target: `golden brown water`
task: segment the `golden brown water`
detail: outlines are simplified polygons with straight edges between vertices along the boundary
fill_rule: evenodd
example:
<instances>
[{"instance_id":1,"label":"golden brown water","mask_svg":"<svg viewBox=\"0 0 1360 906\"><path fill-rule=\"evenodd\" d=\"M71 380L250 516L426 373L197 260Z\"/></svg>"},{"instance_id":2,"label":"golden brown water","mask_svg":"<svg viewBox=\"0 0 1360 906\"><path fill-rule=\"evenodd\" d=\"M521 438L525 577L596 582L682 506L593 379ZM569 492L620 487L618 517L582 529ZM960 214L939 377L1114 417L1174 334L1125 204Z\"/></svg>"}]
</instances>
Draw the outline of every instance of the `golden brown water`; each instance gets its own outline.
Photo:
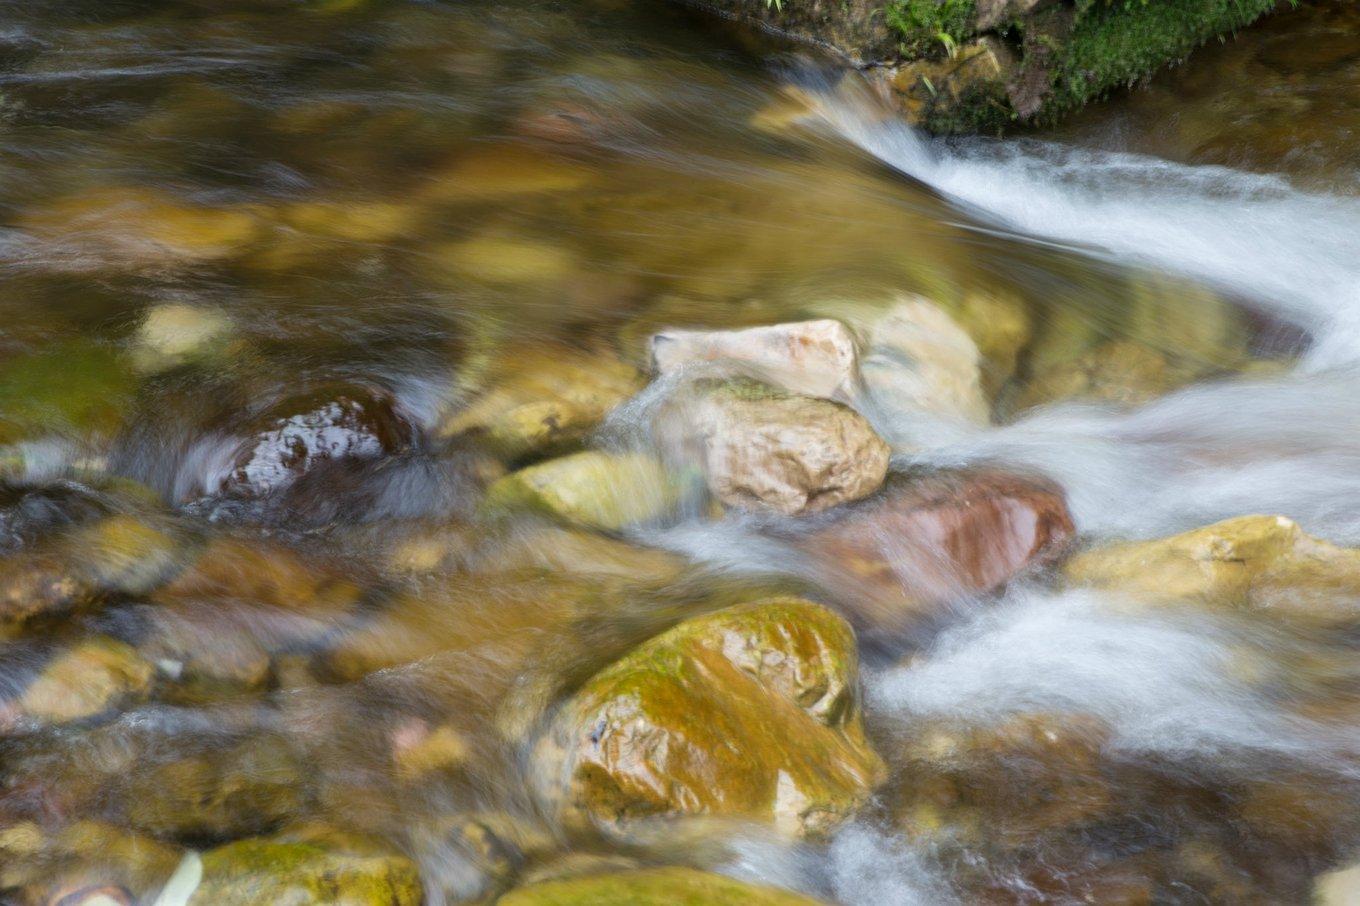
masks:
<instances>
[{"instance_id":1,"label":"golden brown water","mask_svg":"<svg viewBox=\"0 0 1360 906\"><path fill-rule=\"evenodd\" d=\"M862 332L901 298L920 294L964 328L981 353L982 424L930 409L872 409L902 487L962 466L1054 482L1085 545L1161 537L1239 515L1280 513L1339 546L1360 544L1357 144L1360 34L1351 4L1310 4L1035 139L933 143L912 135L859 88L792 54L761 58L743 37L662 3L0 1L0 782L0 901L49 903L78 888L109 885L150 904L185 857L253 837L352 842L410 856L426 902L486 902L534 879L653 865L693 865L843 903L1305 903L1315 874L1352 860L1360 840L1354 621L1295 621L1227 608L1126 609L1117 594L1064 582L1046 559L1013 583L858 569L856 528L829 543L795 519L722 510L692 492L666 516L591 530L487 503L483 491L505 472L585 448L651 450L673 386L647 383L653 332L835 318ZM842 825L796 842L758 822L697 821L628 837L571 824L545 805L535 749L556 709L596 673L677 622L787 593L829 604L858 630L868 737L890 779ZM583 411L642 393L602 426L560 415L532 441L502 433L501 415L564 396ZM1330 574L1275 608L1349 612L1360 587ZM939 608L907 623L877 620L915 582L944 587ZM887 530L908 563L932 529L907 517ZM955 552L969 574L999 543L985 537Z\"/></svg>"}]
</instances>

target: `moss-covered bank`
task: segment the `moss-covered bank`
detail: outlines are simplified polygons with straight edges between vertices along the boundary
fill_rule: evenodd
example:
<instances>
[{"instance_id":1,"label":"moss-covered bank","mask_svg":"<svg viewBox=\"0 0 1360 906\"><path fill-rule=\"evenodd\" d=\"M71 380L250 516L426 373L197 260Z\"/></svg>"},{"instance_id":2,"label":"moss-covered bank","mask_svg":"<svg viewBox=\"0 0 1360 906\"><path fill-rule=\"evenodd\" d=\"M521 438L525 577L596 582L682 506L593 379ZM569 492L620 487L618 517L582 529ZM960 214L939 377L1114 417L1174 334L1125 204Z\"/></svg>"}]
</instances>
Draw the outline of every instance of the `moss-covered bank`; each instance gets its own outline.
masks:
<instances>
[{"instance_id":1,"label":"moss-covered bank","mask_svg":"<svg viewBox=\"0 0 1360 906\"><path fill-rule=\"evenodd\" d=\"M996 132L1013 125L1045 125L1117 87L1127 85L1181 59L1208 40L1223 39L1274 9L1289 9L1294 0L779 0L698 0L704 5L805 41L826 45L879 78L910 118L934 132Z\"/></svg>"}]
</instances>

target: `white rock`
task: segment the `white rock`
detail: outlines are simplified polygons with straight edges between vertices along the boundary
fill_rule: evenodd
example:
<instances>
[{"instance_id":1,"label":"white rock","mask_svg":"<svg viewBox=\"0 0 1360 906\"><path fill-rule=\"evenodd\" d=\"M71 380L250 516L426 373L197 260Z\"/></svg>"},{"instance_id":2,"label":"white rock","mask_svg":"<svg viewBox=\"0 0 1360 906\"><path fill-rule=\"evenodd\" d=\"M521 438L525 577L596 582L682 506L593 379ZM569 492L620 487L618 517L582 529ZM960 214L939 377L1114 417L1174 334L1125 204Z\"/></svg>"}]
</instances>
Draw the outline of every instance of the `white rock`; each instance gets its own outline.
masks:
<instances>
[{"instance_id":1,"label":"white rock","mask_svg":"<svg viewBox=\"0 0 1360 906\"><path fill-rule=\"evenodd\" d=\"M1322 874L1315 879L1313 893L1313 906L1360 906L1360 865L1354 865Z\"/></svg>"},{"instance_id":2,"label":"white rock","mask_svg":"<svg viewBox=\"0 0 1360 906\"><path fill-rule=\"evenodd\" d=\"M868 496L884 482L891 450L862 416L844 405L821 399L762 393L749 389L760 385L734 384L709 393L684 409L680 417L700 457L710 491L725 505L756 510L770 510L787 515L803 515Z\"/></svg>"},{"instance_id":3,"label":"white rock","mask_svg":"<svg viewBox=\"0 0 1360 906\"><path fill-rule=\"evenodd\" d=\"M688 369L702 370L707 375L718 377L746 376L798 395L848 401L855 398L858 382L856 346L849 330L838 320L823 319L725 331L667 330L652 336L651 355L654 371L664 376Z\"/></svg>"},{"instance_id":4,"label":"white rock","mask_svg":"<svg viewBox=\"0 0 1360 906\"><path fill-rule=\"evenodd\" d=\"M231 320L220 312L199 306L177 303L155 305L148 310L138 330L135 357L137 363L144 371L160 370L177 365L201 355L227 336L231 329Z\"/></svg>"}]
</instances>

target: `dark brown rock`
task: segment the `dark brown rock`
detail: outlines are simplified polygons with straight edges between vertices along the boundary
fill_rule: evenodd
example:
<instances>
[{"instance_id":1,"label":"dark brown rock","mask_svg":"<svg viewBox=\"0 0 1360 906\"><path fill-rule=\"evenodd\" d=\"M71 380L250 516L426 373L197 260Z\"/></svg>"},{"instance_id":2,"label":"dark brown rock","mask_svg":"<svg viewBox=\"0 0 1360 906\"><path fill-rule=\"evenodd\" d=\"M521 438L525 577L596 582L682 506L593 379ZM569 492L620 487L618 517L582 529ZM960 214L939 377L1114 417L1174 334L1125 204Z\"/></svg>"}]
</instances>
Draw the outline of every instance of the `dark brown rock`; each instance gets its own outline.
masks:
<instances>
[{"instance_id":1,"label":"dark brown rock","mask_svg":"<svg viewBox=\"0 0 1360 906\"><path fill-rule=\"evenodd\" d=\"M207 488L236 496L256 496L284 487L322 462L350 458L371 458L395 453L412 446L412 429L395 410L394 401L384 393L357 386L340 386L291 397L266 410L244 431L248 438L238 447L231 469L218 488Z\"/></svg>"},{"instance_id":2,"label":"dark brown rock","mask_svg":"<svg viewBox=\"0 0 1360 906\"><path fill-rule=\"evenodd\" d=\"M891 480L880 494L859 504L840 509L810 531L795 536L794 546L809 557L828 585L840 592L856 617L872 628L893 632L909 628L914 621L936 615L954 599L997 591L1022 570L1056 560L1075 531L1060 488L1048 483L993 471L971 471Z\"/></svg>"}]
</instances>

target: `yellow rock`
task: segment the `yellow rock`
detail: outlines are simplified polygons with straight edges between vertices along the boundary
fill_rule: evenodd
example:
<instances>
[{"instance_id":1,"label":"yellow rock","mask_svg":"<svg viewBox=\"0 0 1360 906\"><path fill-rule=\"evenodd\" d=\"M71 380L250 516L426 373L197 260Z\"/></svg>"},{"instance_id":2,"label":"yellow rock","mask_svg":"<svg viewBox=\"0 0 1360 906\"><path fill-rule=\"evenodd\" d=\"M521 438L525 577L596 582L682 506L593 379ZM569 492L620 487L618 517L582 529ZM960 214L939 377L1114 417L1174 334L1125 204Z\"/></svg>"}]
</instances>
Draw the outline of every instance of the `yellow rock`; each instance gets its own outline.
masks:
<instances>
[{"instance_id":1,"label":"yellow rock","mask_svg":"<svg viewBox=\"0 0 1360 906\"><path fill-rule=\"evenodd\" d=\"M498 284L542 284L562 281L575 272L575 258L565 249L552 243L522 239L485 235L444 246L435 251L439 267L452 276Z\"/></svg>"},{"instance_id":2,"label":"yellow rock","mask_svg":"<svg viewBox=\"0 0 1360 906\"><path fill-rule=\"evenodd\" d=\"M497 900L497 906L817 906L818 901L792 892L771 887L751 885L722 876L680 867L667 867L596 875L541 882L511 891Z\"/></svg>"},{"instance_id":3,"label":"yellow rock","mask_svg":"<svg viewBox=\"0 0 1360 906\"><path fill-rule=\"evenodd\" d=\"M631 525L657 521L671 514L679 503L680 485L659 460L642 453L614 454L597 451L587 451L527 467L502 478L488 489L485 504L487 511L522 509L540 512L583 527L606 531L618 531Z\"/></svg>"},{"instance_id":4,"label":"yellow rock","mask_svg":"<svg viewBox=\"0 0 1360 906\"><path fill-rule=\"evenodd\" d=\"M137 187L111 187L65 196L30 214L24 225L38 234L53 237L73 253L102 259L97 263L157 265L214 261L234 256L261 237L262 224L257 211L246 207L213 207L185 202L159 191Z\"/></svg>"},{"instance_id":5,"label":"yellow rock","mask_svg":"<svg viewBox=\"0 0 1360 906\"><path fill-rule=\"evenodd\" d=\"M1350 624L1360 619L1360 607L1355 603L1360 586L1360 550L1343 548L1305 534L1296 522L1282 516L1253 515L1231 519L1165 539L1121 544L1089 551L1073 558L1063 570L1072 583L1112 589L1150 599L1191 600L1325 624Z\"/></svg>"},{"instance_id":6,"label":"yellow rock","mask_svg":"<svg viewBox=\"0 0 1360 906\"><path fill-rule=\"evenodd\" d=\"M45 723L60 724L93 717L126 702L145 696L151 685L154 669L129 646L114 639L101 637L87 640L57 655L18 698L19 709L25 717Z\"/></svg>"},{"instance_id":7,"label":"yellow rock","mask_svg":"<svg viewBox=\"0 0 1360 906\"><path fill-rule=\"evenodd\" d=\"M607 354L558 347L530 346L511 348L498 357L507 366L491 378L490 388L464 409L448 417L438 429L445 438L472 431L483 435L497 453L511 459L530 453L544 453L580 443L613 409L642 389L644 381L638 371Z\"/></svg>"},{"instance_id":8,"label":"yellow rock","mask_svg":"<svg viewBox=\"0 0 1360 906\"><path fill-rule=\"evenodd\" d=\"M566 703L535 747L533 775L544 810L571 828L595 827L623 834L631 822L650 817L711 816L768 822L792 835L823 835L855 811L883 776L884 766L864 737L858 700L857 657L853 633L844 620L822 606L788 597L747 604L686 621L646 643L593 677Z\"/></svg>"},{"instance_id":9,"label":"yellow rock","mask_svg":"<svg viewBox=\"0 0 1360 906\"><path fill-rule=\"evenodd\" d=\"M590 183L593 174L585 168L526 148L500 146L474 149L462 155L446 168L435 173L420 191L421 198L427 201L443 203L500 200L517 196L558 193L578 189Z\"/></svg>"}]
</instances>

